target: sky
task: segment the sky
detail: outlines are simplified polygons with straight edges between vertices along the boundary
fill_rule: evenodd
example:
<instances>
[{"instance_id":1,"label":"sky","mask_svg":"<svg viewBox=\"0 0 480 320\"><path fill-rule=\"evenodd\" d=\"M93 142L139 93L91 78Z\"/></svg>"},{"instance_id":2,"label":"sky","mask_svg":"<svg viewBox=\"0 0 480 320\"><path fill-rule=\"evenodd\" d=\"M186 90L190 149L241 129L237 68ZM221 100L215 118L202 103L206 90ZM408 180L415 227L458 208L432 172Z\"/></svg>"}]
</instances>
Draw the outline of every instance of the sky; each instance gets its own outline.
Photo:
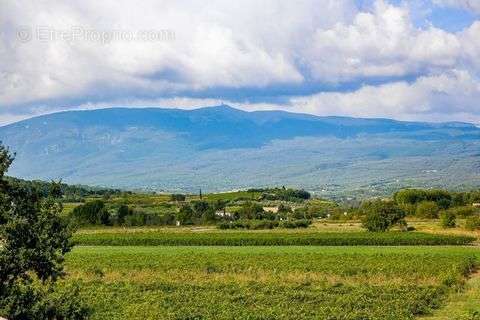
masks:
<instances>
[{"instance_id":1,"label":"sky","mask_svg":"<svg viewBox=\"0 0 480 320\"><path fill-rule=\"evenodd\" d=\"M420 121L461 121L480 124L480 0L244 0L240 1L220 0L203 1L199 0L144 1L106 0L58 1L0 0L0 125L42 114L65 110L101 108L114 106L139 107L148 106L190 108L226 104L245 110L282 110L315 114L363 117L379 117Z\"/></svg>"}]
</instances>

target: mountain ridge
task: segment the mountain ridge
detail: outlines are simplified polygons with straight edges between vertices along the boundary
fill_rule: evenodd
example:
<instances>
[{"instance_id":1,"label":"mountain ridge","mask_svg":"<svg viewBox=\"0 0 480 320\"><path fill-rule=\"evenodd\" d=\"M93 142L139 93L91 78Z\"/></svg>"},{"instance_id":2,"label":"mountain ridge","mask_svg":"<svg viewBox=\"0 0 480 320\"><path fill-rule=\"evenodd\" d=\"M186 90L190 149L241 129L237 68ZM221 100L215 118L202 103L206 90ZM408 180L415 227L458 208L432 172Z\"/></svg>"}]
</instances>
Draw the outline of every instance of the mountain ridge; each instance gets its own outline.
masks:
<instances>
[{"instance_id":1,"label":"mountain ridge","mask_svg":"<svg viewBox=\"0 0 480 320\"><path fill-rule=\"evenodd\" d=\"M63 178L65 182L103 186L154 190L187 191L202 187L206 190L218 191L257 186L288 185L326 193L361 192L374 186L373 194L389 192L391 188L408 186L461 188L480 186L479 153L480 129L473 124L452 122L438 123L403 121L379 118L325 117L281 111L243 111L224 105L189 110L174 108L124 108L120 107L88 110L66 111L35 117L0 127L0 140L18 154L9 174L28 179L53 179Z\"/></svg>"}]
</instances>

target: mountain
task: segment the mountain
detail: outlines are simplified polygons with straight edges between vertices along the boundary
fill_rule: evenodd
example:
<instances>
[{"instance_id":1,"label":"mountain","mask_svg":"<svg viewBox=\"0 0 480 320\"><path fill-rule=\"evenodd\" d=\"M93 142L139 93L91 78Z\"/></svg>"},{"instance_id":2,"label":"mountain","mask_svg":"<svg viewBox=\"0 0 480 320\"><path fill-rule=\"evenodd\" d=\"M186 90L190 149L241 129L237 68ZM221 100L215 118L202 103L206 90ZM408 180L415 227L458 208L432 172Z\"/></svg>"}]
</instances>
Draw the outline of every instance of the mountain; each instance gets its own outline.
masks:
<instances>
[{"instance_id":1,"label":"mountain","mask_svg":"<svg viewBox=\"0 0 480 320\"><path fill-rule=\"evenodd\" d=\"M223 105L192 110L149 108L117 108L61 112L37 117L0 127L0 140L16 152L16 159L8 174L27 179L62 179L68 183L136 189L179 191L218 191L257 186L284 185L300 187L326 195L339 194L375 195L382 194L403 186L467 188L480 186L480 129L468 123L440 123L405 122L386 119L361 119L345 117L322 117L278 111L264 111L246 112Z\"/></svg>"}]
</instances>

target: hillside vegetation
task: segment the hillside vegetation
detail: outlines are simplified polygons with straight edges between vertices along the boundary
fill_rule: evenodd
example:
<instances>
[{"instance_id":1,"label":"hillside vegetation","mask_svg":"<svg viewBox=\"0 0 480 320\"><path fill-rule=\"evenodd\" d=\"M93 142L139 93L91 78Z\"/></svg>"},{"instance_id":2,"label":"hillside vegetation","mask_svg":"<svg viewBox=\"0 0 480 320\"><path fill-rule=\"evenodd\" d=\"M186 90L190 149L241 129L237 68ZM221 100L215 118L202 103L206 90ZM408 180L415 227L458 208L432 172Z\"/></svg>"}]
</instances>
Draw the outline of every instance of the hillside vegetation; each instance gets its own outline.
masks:
<instances>
[{"instance_id":1,"label":"hillside vegetation","mask_svg":"<svg viewBox=\"0 0 480 320\"><path fill-rule=\"evenodd\" d=\"M26 120L0 128L0 140L18 154L10 171L11 175L29 179L63 179L69 183L121 188L192 193L201 188L208 192L283 185L315 191L322 196L348 197L355 196L364 198L377 195L386 195L406 186L464 189L479 186L480 172L478 161L480 146L480 129L471 124L455 123L441 124L397 121L386 119L364 119L316 116L273 111L245 112L226 106L191 110L153 108L135 109L118 108L56 113Z\"/></svg>"}]
</instances>

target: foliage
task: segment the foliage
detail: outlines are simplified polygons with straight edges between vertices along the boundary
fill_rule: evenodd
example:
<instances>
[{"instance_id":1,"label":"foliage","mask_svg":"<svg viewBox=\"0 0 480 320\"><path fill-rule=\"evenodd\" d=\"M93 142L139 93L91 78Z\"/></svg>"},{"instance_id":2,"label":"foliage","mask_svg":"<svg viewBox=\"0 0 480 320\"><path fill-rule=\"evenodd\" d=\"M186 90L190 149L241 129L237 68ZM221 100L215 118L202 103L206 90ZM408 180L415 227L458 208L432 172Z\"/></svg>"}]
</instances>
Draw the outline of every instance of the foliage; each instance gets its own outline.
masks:
<instances>
[{"instance_id":1,"label":"foliage","mask_svg":"<svg viewBox=\"0 0 480 320\"><path fill-rule=\"evenodd\" d=\"M264 220L253 219L249 220L239 220L227 222L222 222L218 225L219 229L247 229L258 230L263 229L286 228L291 228L289 229L298 228L307 228L312 223L311 220L302 219L281 221L275 220Z\"/></svg>"},{"instance_id":2,"label":"foliage","mask_svg":"<svg viewBox=\"0 0 480 320\"><path fill-rule=\"evenodd\" d=\"M467 218L465 224L465 228L468 230L480 230L480 216L472 216Z\"/></svg>"},{"instance_id":3,"label":"foliage","mask_svg":"<svg viewBox=\"0 0 480 320\"><path fill-rule=\"evenodd\" d=\"M364 203L361 209L364 212L365 216L362 221L362 226L369 231L376 232L381 232L386 231L395 225L406 225L405 219L405 213L394 203L385 201L377 200L365 203Z\"/></svg>"},{"instance_id":4,"label":"foliage","mask_svg":"<svg viewBox=\"0 0 480 320\"><path fill-rule=\"evenodd\" d=\"M480 213L479 211L480 211L479 209L472 206L460 206L458 207L453 207L449 209L448 210L460 218L466 218L471 216L477 213Z\"/></svg>"},{"instance_id":5,"label":"foliage","mask_svg":"<svg viewBox=\"0 0 480 320\"><path fill-rule=\"evenodd\" d=\"M242 206L238 212L239 217L242 219L262 219L264 216L264 212L263 207L259 204L255 202L247 202L242 205Z\"/></svg>"},{"instance_id":6,"label":"foliage","mask_svg":"<svg viewBox=\"0 0 480 320\"><path fill-rule=\"evenodd\" d=\"M447 210L448 211L443 211L441 215L440 216L440 223L441 227L446 228L454 228L456 225L456 217L455 213L452 212Z\"/></svg>"},{"instance_id":7,"label":"foliage","mask_svg":"<svg viewBox=\"0 0 480 320\"><path fill-rule=\"evenodd\" d=\"M310 193L304 190L300 190L287 188L283 187L284 188L277 188L261 189L262 193L261 200L272 200L293 201L301 201L310 199L311 197ZM259 191L259 189L256 190Z\"/></svg>"},{"instance_id":8,"label":"foliage","mask_svg":"<svg viewBox=\"0 0 480 320\"><path fill-rule=\"evenodd\" d=\"M105 225L110 225L110 215L105 205L104 201L100 200L95 200L81 205L73 209L71 216L75 222L81 225L96 225L100 224Z\"/></svg>"},{"instance_id":9,"label":"foliage","mask_svg":"<svg viewBox=\"0 0 480 320\"><path fill-rule=\"evenodd\" d=\"M279 221L261 220L252 219L248 220L242 219L240 220L233 221L227 222L221 222L218 226L219 229L250 229L254 230L267 229L273 229L278 227L279 225Z\"/></svg>"},{"instance_id":10,"label":"foliage","mask_svg":"<svg viewBox=\"0 0 480 320\"><path fill-rule=\"evenodd\" d=\"M12 320L37 319L84 319L88 314L87 310L78 299L72 299L75 291L69 296L65 295L60 299L55 298L56 283L59 278L63 276L63 267L64 255L71 250L70 238L71 232L60 216L62 208L61 204L58 200L60 187L52 184L48 189L50 193L46 197L32 186L4 179L4 174L13 159L5 148L0 145L0 306L0 314Z\"/></svg>"},{"instance_id":11,"label":"foliage","mask_svg":"<svg viewBox=\"0 0 480 320\"><path fill-rule=\"evenodd\" d=\"M285 228L293 229L298 228L307 228L311 225L312 221L311 220L303 219L300 219L296 220L289 220L281 221L279 226Z\"/></svg>"},{"instance_id":12,"label":"foliage","mask_svg":"<svg viewBox=\"0 0 480 320\"><path fill-rule=\"evenodd\" d=\"M473 203L480 202L480 190L475 190L463 192L452 192L445 190L441 190L435 189L431 190L419 189L402 189L394 194L394 199L397 204L402 205L411 205L415 206L424 201L435 202L440 209L447 209L453 207L469 207Z\"/></svg>"},{"instance_id":13,"label":"foliage","mask_svg":"<svg viewBox=\"0 0 480 320\"><path fill-rule=\"evenodd\" d=\"M64 199L80 199L84 197L91 196L116 195L119 195L123 193L132 193L127 191L123 191L119 189L104 188L94 187L83 185L73 185L59 182L55 184L58 186ZM11 183L28 188L34 189L38 191L42 197L47 197L50 193L49 189L53 183L40 180L26 180L13 177L5 177L5 179Z\"/></svg>"},{"instance_id":14,"label":"foliage","mask_svg":"<svg viewBox=\"0 0 480 320\"><path fill-rule=\"evenodd\" d=\"M194 213L192 209L189 204L184 204L180 209L176 217L179 222L183 225L186 225L193 224L193 221Z\"/></svg>"},{"instance_id":15,"label":"foliage","mask_svg":"<svg viewBox=\"0 0 480 320\"><path fill-rule=\"evenodd\" d=\"M133 210L129 207L126 205L122 205L118 208L117 213L117 219L116 223L121 225L125 223L125 218L134 214Z\"/></svg>"},{"instance_id":16,"label":"foliage","mask_svg":"<svg viewBox=\"0 0 480 320\"><path fill-rule=\"evenodd\" d=\"M182 202L186 200L186 196L183 194L171 194L171 201Z\"/></svg>"},{"instance_id":17,"label":"foliage","mask_svg":"<svg viewBox=\"0 0 480 320\"><path fill-rule=\"evenodd\" d=\"M438 205L435 202L431 201L422 201L417 205L416 212L416 216L423 218L432 219L438 218L440 209Z\"/></svg>"}]
</instances>

